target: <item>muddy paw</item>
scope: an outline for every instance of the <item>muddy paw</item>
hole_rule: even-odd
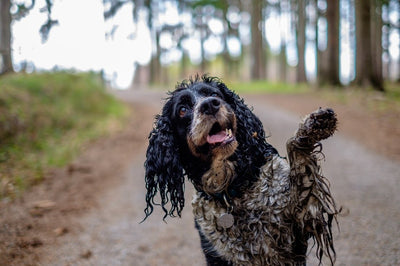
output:
[[[318,142],[331,136],[335,132],[337,124],[337,120],[335,112],[329,108],[319,108],[319,109],[308,115],[300,125],[298,130],[296,134],[296,138],[301,144],[306,145],[313,145]]]

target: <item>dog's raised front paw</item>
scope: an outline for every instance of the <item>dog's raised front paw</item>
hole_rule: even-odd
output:
[[[337,125],[337,120],[335,112],[330,108],[320,108],[308,115],[300,125],[295,137],[298,143],[302,146],[312,146],[316,143],[331,136],[336,131]]]

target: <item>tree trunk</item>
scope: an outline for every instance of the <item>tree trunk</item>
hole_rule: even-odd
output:
[[[306,38],[305,34],[306,22],[306,16],[305,12],[306,2],[305,0],[300,0],[298,1],[297,2],[297,15],[298,13],[297,19],[296,36],[297,42],[298,62],[296,76],[296,81],[299,82],[306,82],[307,80],[306,76],[305,63],[305,46]]]
[[[181,47],[182,53],[182,58],[180,62],[180,75],[179,80],[187,79],[186,78],[188,74],[187,72],[188,66],[188,61],[189,59],[187,55],[186,54],[185,50],[182,48]]]
[[[279,56],[279,75],[280,81],[285,82],[286,82],[287,78],[287,62],[286,49],[286,45],[283,41],[281,44],[281,50]]]
[[[397,70],[398,68],[397,82],[400,83],[400,58],[398,58],[397,63],[398,63],[398,67]],[[398,31],[399,37],[400,35],[400,28]],[[400,41],[399,43],[399,51],[400,49]]]
[[[11,53],[12,49],[11,48],[11,25],[12,17],[11,19],[10,8],[11,4],[10,0],[1,0],[0,3],[0,56],[1,54],[0,61],[0,74],[10,73],[14,71],[13,69]]]
[[[315,7],[317,11],[318,16],[315,24],[316,40],[315,42],[316,58],[317,82],[318,86],[320,86],[326,83],[326,79],[325,75],[327,66],[327,60],[324,60],[325,52],[319,49],[319,44],[321,36],[320,37],[318,23],[319,20],[322,16],[319,12],[317,4],[317,0],[315,0]]]
[[[266,75],[266,57],[264,52],[262,30],[263,6],[262,1],[256,0],[252,0],[251,32],[251,36],[252,40],[251,47],[252,51],[251,52],[251,78],[254,80],[261,79],[265,79]]]
[[[366,28],[363,24],[366,19],[368,22],[368,28],[369,26],[369,8],[367,3],[370,0],[355,0],[354,3],[355,3],[356,25],[356,74],[354,82],[357,85],[363,85],[365,82],[365,72],[367,67],[364,67],[365,61],[366,60],[365,56],[366,52],[364,51],[366,47],[363,43],[364,40],[362,40],[367,27]],[[371,59],[369,59],[369,64],[371,63]],[[367,41],[369,42],[370,37]]]
[[[202,74],[205,74],[207,70],[207,63],[205,55],[205,41],[207,37],[207,31],[206,27],[207,25],[202,23],[200,27],[201,27],[200,31],[201,37],[200,36],[201,40],[201,70]],[[203,19],[202,17],[201,19]]]
[[[383,90],[383,76],[382,53],[383,52],[382,45],[382,29],[383,25],[382,16],[382,4],[378,3],[379,2],[372,0],[372,5],[371,30],[371,41],[372,51],[371,49],[373,59],[371,80],[375,87],[379,89],[379,90]]]
[[[233,63],[234,63],[230,55],[228,47],[228,38],[232,32],[232,29],[230,23],[226,18],[227,18],[227,13],[229,4],[227,0],[224,0],[220,1],[222,5],[222,22],[223,20],[225,30],[222,34],[223,42],[223,50],[222,54],[223,62],[223,72],[225,77],[229,78],[233,77],[233,69],[234,67]]]
[[[340,85],[339,68],[339,23],[340,16],[339,13],[339,0],[328,0],[327,3],[327,12],[326,14],[328,26],[327,55],[327,61],[329,62],[327,65],[327,71],[325,74],[326,82],[331,85],[336,85],[334,86]]]
[[[281,44],[279,58],[279,75],[280,81],[285,82],[286,82],[287,76],[287,65],[286,46],[286,31],[281,31],[281,35],[280,33],[281,39]],[[287,2],[282,0],[278,6],[281,17],[283,12],[287,10],[288,6]],[[282,17],[280,18],[282,22]]]
[[[371,19],[371,6],[372,0],[355,0],[356,22],[356,77],[354,83],[360,86],[367,86],[372,85],[375,89],[383,91],[383,84],[373,78],[373,65],[372,48]]]
[[[154,30],[155,32],[155,37],[153,41],[155,42],[156,50],[155,54],[153,54],[150,63],[150,83],[153,84],[158,84],[162,83],[162,71],[160,61],[161,49],[159,43],[159,38],[160,32],[159,34],[158,30]]]
[[[355,0],[348,0],[348,5],[349,9],[347,15],[347,19],[348,19],[350,26],[351,24],[349,35],[349,44],[351,51],[351,63],[350,76],[350,80],[355,78],[356,74],[356,47],[357,43],[356,38],[356,23],[355,12],[356,14],[355,7]]]
[[[144,4],[149,12],[147,20],[147,24],[151,35],[154,47],[155,53],[152,53],[152,56],[150,60],[150,65],[149,82],[152,84],[158,84],[162,83],[162,71],[160,61],[161,50],[159,41],[160,37],[160,32],[154,24],[154,19],[157,19],[159,12],[158,5],[153,4],[153,0],[146,0]],[[153,47],[152,48],[153,51]]]

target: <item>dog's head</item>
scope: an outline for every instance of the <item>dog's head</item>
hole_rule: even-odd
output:
[[[197,190],[220,192],[236,181],[239,186],[243,178],[249,179],[258,174],[259,167],[264,164],[266,159],[274,150],[265,140],[265,134],[261,122],[235,93],[230,90],[218,79],[205,76],[178,83],[175,91],[171,93],[163,108],[161,115],[157,116],[154,128],[150,134],[145,166],[146,170],[147,206],[145,210],[146,217],[152,213],[156,195],[159,191],[161,198],[161,204],[166,216],[180,215],[184,205],[184,179],[185,175],[193,182]],[[168,202],[172,203],[170,209],[165,208]]]
[[[233,154],[238,145],[235,137],[237,129],[236,116],[234,111],[230,105],[226,102],[224,94],[216,84],[203,82],[194,83],[187,87],[181,87],[174,92],[172,100],[173,104],[172,120],[175,126],[177,136],[181,141],[181,146],[188,146],[191,155],[199,158],[204,161],[209,161],[218,158],[227,158]]]

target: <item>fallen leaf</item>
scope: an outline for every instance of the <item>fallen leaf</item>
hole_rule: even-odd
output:
[[[93,255],[91,251],[89,250],[86,251],[86,252],[80,255],[81,258],[88,259]]]
[[[33,208],[40,209],[50,209],[54,207],[56,205],[54,201],[48,200],[40,200],[42,201],[37,201],[33,203]]]
[[[70,231],[66,228],[64,227],[60,227],[53,230],[53,231],[56,235],[57,236],[61,236],[69,232]]]
[[[68,173],[71,174],[74,172],[86,173],[90,173],[92,170],[92,168],[90,166],[86,165],[70,164],[67,169]]]

